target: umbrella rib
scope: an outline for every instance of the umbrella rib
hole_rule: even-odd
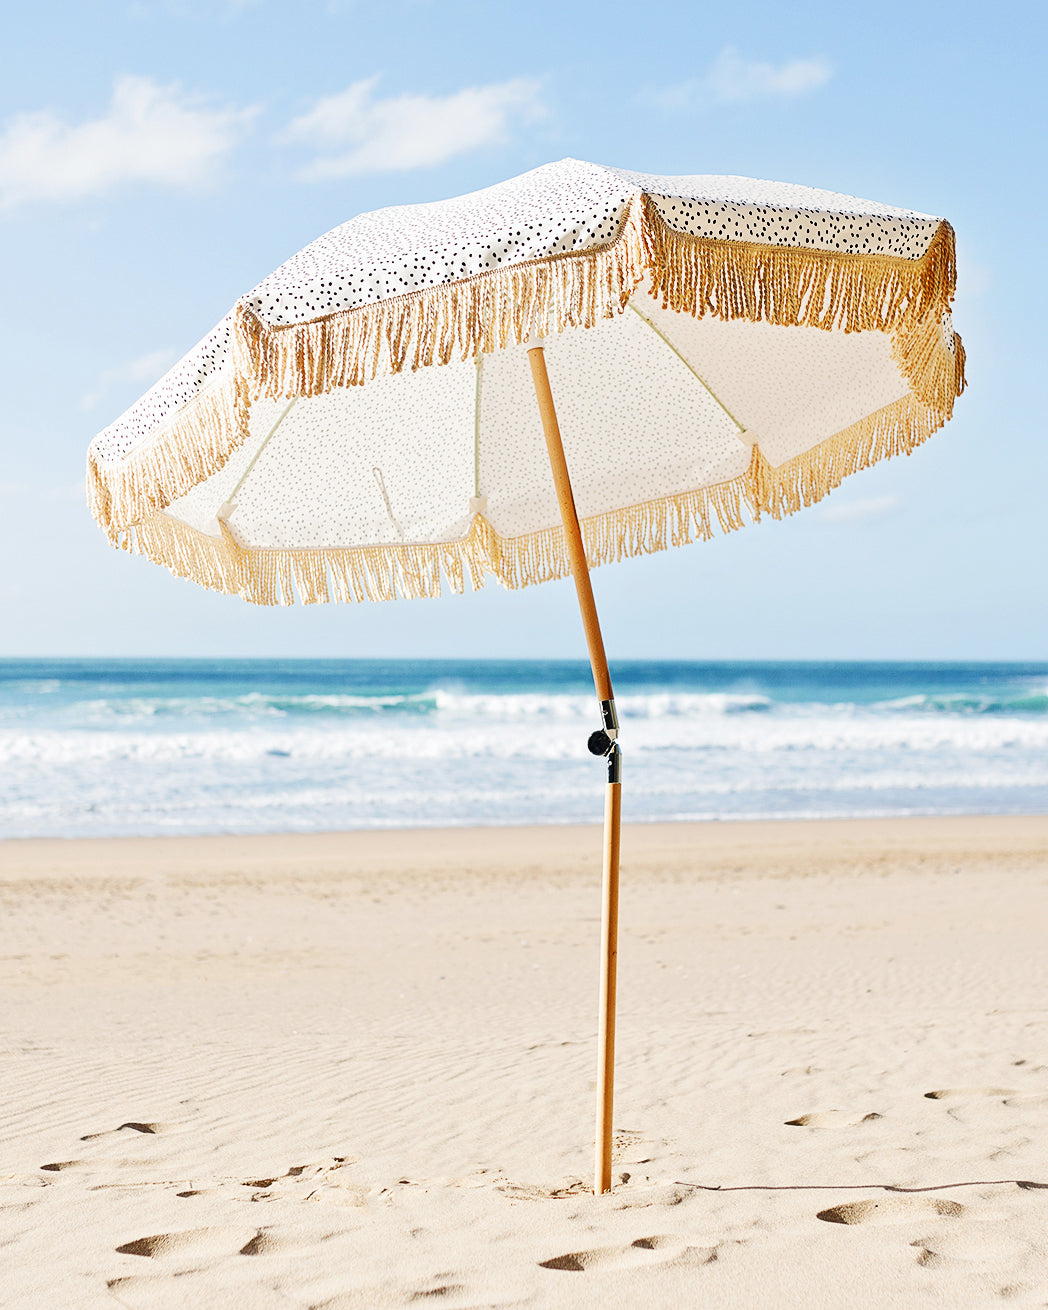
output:
[[[299,398],[298,396],[293,396],[284,408],[263,440],[227,498],[227,503],[232,503],[237,493],[241,488],[257,462],[267,445]]]
[[[741,436],[748,429],[736,417],[667,336],[660,330],[652,320],[633,304],[631,299],[629,306],[641,319],[668,347],[684,365],[738,429]]]

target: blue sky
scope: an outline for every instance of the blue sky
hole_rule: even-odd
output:
[[[83,506],[82,473],[86,444],[275,265],[320,233],[364,209],[456,195],[567,155],[651,172],[744,174],[824,187],[949,217],[958,232],[961,275],[955,320],[968,348],[970,385],[951,424],[914,455],[855,476],[823,504],[791,520],[598,571],[595,586],[612,655],[694,658],[1044,658],[1048,637],[1044,579],[1048,472],[1044,395],[1045,7],[1027,4],[801,4],[488,4],[430,0],[166,1],[43,3],[5,7],[5,74],[0,90],[0,198],[5,306],[0,328],[5,403],[0,411],[0,654],[570,656],[585,653],[569,583],[426,602],[268,611],[204,592],[108,545]]]

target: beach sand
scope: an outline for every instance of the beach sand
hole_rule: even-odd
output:
[[[0,843],[3,943],[0,964],[0,1304],[22,1307],[238,1307],[534,1306],[545,1307],[956,1307],[1048,1303],[1048,817],[636,825],[624,829],[615,1191],[597,1199],[591,1187],[600,835],[588,827]]]

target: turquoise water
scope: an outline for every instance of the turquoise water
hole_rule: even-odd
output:
[[[576,822],[600,818],[603,768],[584,748],[598,717],[588,667],[572,661],[0,660],[0,836],[296,831],[416,825]],[[628,821],[1048,811],[1048,664],[644,662],[613,664],[625,760],[624,816]]]

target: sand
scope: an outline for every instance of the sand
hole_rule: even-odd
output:
[[[406,1305],[584,1307],[957,1307],[1048,1303],[1048,817],[630,826],[624,831],[615,1191],[590,1195],[600,832],[560,828],[0,843],[3,928],[0,968],[0,1304],[22,1307],[378,1307]]]

